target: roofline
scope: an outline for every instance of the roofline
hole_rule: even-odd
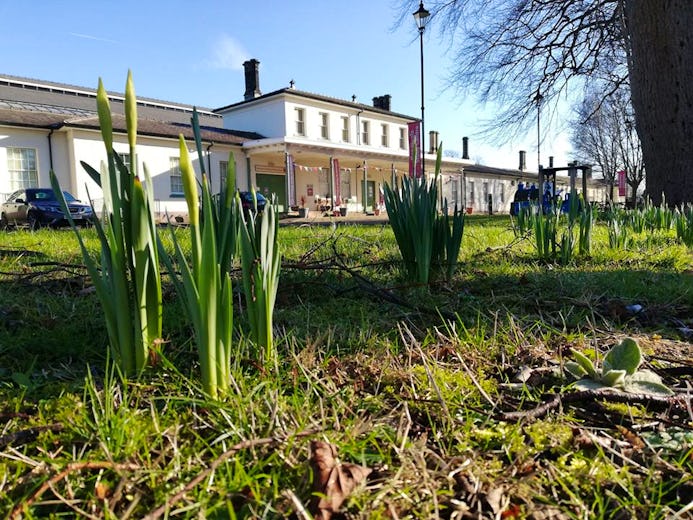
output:
[[[39,80],[14,76],[10,75],[0,74],[0,85],[4,84],[8,86],[13,86],[23,88],[30,87],[35,89],[46,90],[53,92],[73,94],[77,96],[96,98],[97,89]],[[194,105],[165,101],[153,98],[137,97],[137,104],[144,106],[149,106],[165,108],[184,111],[191,111],[196,107],[198,112],[211,116],[219,116],[216,112],[210,108],[198,107]],[[126,96],[122,93],[107,91],[108,97],[113,100],[124,101]]]
[[[245,100],[218,108],[213,109],[213,112],[217,114],[227,110],[260,101],[263,101],[275,96],[284,95],[291,95],[343,106],[357,110],[373,112],[413,121],[420,121],[420,118],[411,116],[382,109],[369,105],[321,95],[288,87],[286,87],[251,99]]]

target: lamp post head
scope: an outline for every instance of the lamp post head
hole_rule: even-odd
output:
[[[430,12],[424,8],[423,3],[424,2],[420,2],[419,9],[413,13],[417,26],[420,32],[423,33],[427,23],[430,16]]]

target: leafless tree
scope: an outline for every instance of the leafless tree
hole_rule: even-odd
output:
[[[607,98],[628,82],[632,91],[635,127],[641,139],[644,159],[647,164],[647,191],[656,203],[664,192],[668,203],[693,202],[693,172],[690,159],[693,154],[693,91],[690,87],[690,79],[693,75],[693,10],[689,0],[427,0],[426,7],[431,13],[430,27],[435,27],[449,42],[454,66],[449,83],[464,95],[471,95],[502,108],[495,121],[489,122],[488,130],[498,137],[504,138],[526,132],[533,121],[537,102],[541,100],[546,122],[556,121],[558,101],[580,96],[586,83],[596,83],[603,88],[602,97]],[[415,0],[401,0],[398,23],[403,24],[420,3]]]
[[[621,128],[620,136],[618,141],[619,147],[619,155],[626,173],[626,181],[630,188],[631,198],[628,205],[635,207],[638,195],[637,192],[646,175],[641,143],[636,131],[631,117],[625,120],[624,124]]]
[[[608,187],[608,198],[612,202],[616,174],[619,169],[618,152],[618,146],[616,142],[615,129],[616,123],[612,113],[606,109],[599,98],[593,94],[587,96],[578,106],[572,126],[571,143],[579,161],[593,165],[595,173],[600,172]]]
[[[600,93],[589,92],[579,106],[572,127],[572,145],[582,161],[596,165],[609,187],[609,199],[613,201],[613,189],[618,170],[625,170],[627,183],[631,188],[631,198],[628,204],[635,205],[637,192],[645,177],[645,171],[641,145],[633,123],[633,110],[627,89],[621,89],[605,99],[601,98]]]

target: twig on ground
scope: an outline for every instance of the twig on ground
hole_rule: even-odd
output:
[[[598,400],[616,403],[635,404],[656,405],[660,407],[679,405],[685,406],[686,402],[691,399],[691,396],[682,396],[664,397],[642,394],[632,394],[620,392],[589,390],[560,394],[556,394],[546,401],[533,409],[502,413],[497,416],[498,420],[509,421],[515,421],[523,419],[534,419],[542,417],[552,410],[559,408],[564,404],[578,402],[588,402]]]

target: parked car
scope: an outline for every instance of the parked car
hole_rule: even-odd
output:
[[[253,200],[252,192],[242,191],[240,194],[240,198],[242,203],[242,207],[245,213],[246,212],[253,210],[255,210],[255,206]],[[256,198],[256,206],[258,212],[262,212],[267,204],[267,200],[260,192],[255,192]]]
[[[14,191],[5,202],[0,205],[0,228],[5,229],[10,226],[28,225],[30,229],[37,229],[43,226],[58,227],[68,225],[68,222],[64,214],[53,190],[49,188],[30,188]],[[63,193],[71,215],[76,224],[86,226],[93,222],[94,216],[92,209],[89,205],[82,203],[68,192],[64,191]]]

